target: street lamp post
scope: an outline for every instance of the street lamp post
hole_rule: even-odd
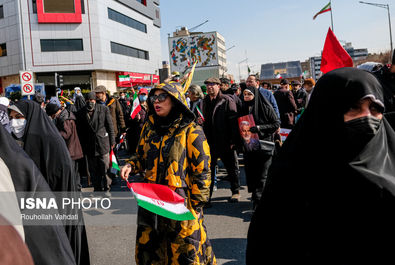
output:
[[[241,63],[249,61],[248,60],[248,58],[247,58],[243,60],[238,63],[239,73],[239,82],[241,80],[240,65]]]
[[[382,4],[374,3],[359,1],[359,3],[364,4],[370,5],[382,8],[387,9],[389,24],[390,42],[390,49],[391,47],[390,54],[390,62],[391,62],[393,50],[392,35],[391,24],[390,15],[389,4]]]

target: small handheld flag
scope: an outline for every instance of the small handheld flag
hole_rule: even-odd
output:
[[[198,106],[196,106],[197,111],[200,117],[200,119],[201,117],[203,121],[205,121],[204,117],[202,113],[202,112]]]
[[[194,215],[185,206],[185,199],[165,185],[154,184],[148,183],[132,183],[128,182],[127,184],[128,188],[132,191],[136,198],[138,205],[143,208],[151,212],[165,217],[171,219],[179,221],[190,220],[195,219]]]
[[[113,150],[111,148],[110,157],[110,166],[111,170],[110,171],[115,174],[117,174],[118,171],[120,171],[120,169],[115,155]]]
[[[138,96],[136,92],[133,97],[133,104],[132,108],[131,115],[130,115],[132,119],[134,119],[136,115],[140,112],[141,108],[140,102]]]

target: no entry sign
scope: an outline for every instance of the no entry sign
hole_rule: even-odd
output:
[[[35,93],[34,89],[33,76],[33,72],[31,71],[20,71],[20,76],[22,95],[32,95]]]

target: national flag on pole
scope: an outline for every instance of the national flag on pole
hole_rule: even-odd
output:
[[[120,171],[120,169],[115,155],[113,150],[111,148],[110,157],[110,163],[111,171],[116,171],[115,173],[116,175],[116,172]]]
[[[320,72],[326,73],[335,69],[345,67],[353,67],[353,62],[351,57],[341,45],[331,29],[329,28],[326,38],[322,54]]]
[[[204,117],[202,113],[202,112],[198,106],[196,106],[196,109],[199,115],[202,119],[204,121],[205,121]]]
[[[282,77],[280,73],[279,73],[274,77],[277,79],[281,79]]]
[[[165,185],[146,183],[132,183],[128,182],[127,184],[135,196],[139,206],[151,212],[165,217],[171,219],[179,221],[190,220],[196,219],[194,216],[185,205],[185,199]]]
[[[141,108],[141,106],[139,100],[138,95],[136,92],[133,97],[133,104],[132,108],[131,115],[130,115],[132,119],[134,119],[136,115],[140,112]]]
[[[331,2],[328,3],[328,4],[317,13],[314,15],[313,20],[315,20],[317,16],[321,14],[326,12],[331,11]]]
[[[251,70],[249,66],[247,65],[248,74],[250,74]]]

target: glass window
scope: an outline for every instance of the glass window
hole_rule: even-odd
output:
[[[2,43],[4,44],[0,44],[0,57],[7,56],[7,54],[6,43]]]
[[[85,9],[84,0],[81,0],[81,13],[84,14],[85,14]]]
[[[4,18],[4,16],[3,5],[0,5],[0,19]]]
[[[83,40],[81,39],[41,39],[40,41],[41,47],[41,51],[44,52],[65,51],[83,51]]]
[[[149,55],[148,51],[146,51],[139,49],[131,47],[113,42],[111,42],[111,52],[114,53],[141,59],[149,60]]]
[[[37,13],[37,9],[36,0],[32,0],[33,13],[36,14]]]
[[[74,0],[61,0],[63,1],[55,0],[43,0],[44,12],[47,13],[75,13]]]
[[[144,5],[146,5],[146,0],[135,0],[138,2]]]
[[[140,22],[134,19],[120,13],[112,9],[108,8],[108,18],[117,22],[125,25],[140,31],[147,33],[147,28],[146,24]]]

